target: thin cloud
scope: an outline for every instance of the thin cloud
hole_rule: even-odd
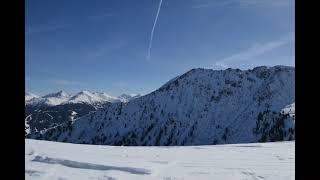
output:
[[[88,19],[91,20],[102,20],[106,18],[109,18],[114,17],[119,15],[116,13],[108,12],[104,12],[96,15],[88,16]]]
[[[56,80],[51,80],[53,84],[57,85],[70,86],[80,85],[84,85],[85,83],[77,81],[73,81],[58,79],[54,79]]]
[[[118,81],[120,82],[114,82],[110,85],[117,89],[118,92],[122,92],[120,91],[124,92],[128,92],[129,90],[128,91],[129,85],[128,83],[123,81]]]
[[[110,42],[102,44],[96,49],[91,52],[90,51],[87,55],[88,58],[95,58],[100,57],[104,55],[107,55],[116,51],[120,50],[128,45],[128,42],[126,41],[119,41],[117,42]]]
[[[56,25],[52,25],[38,26],[35,27],[31,26],[26,27],[26,31],[25,32],[26,35],[31,35],[36,33],[40,33],[54,31],[66,28],[67,26],[68,28],[68,25],[58,24],[54,24]]]
[[[30,35],[40,33],[49,32],[64,29],[68,27],[73,23],[71,22],[63,24],[51,24],[36,26],[27,26],[25,29],[25,33],[26,35]],[[118,15],[117,13],[104,12],[96,15],[89,16],[88,15],[87,20],[101,20],[107,18],[114,17]]]
[[[243,7],[256,7],[260,6],[265,7],[287,7],[293,5],[294,5],[294,0],[227,0],[223,1],[217,1],[211,2],[213,1],[197,4],[195,4],[191,6],[193,9],[210,8],[219,7],[223,7],[233,5]]]
[[[216,62],[214,66],[216,67],[227,68],[232,64],[236,62],[243,61],[248,61],[253,59],[256,57],[261,55],[278,48],[288,44],[294,42],[294,33],[291,32],[276,40],[263,43],[256,43],[247,49],[243,51],[230,56]]]
[[[280,7],[285,7],[289,6],[294,5],[295,0],[238,0],[240,5],[245,6],[263,6]]]
[[[209,8],[218,7],[223,7],[229,5],[233,3],[232,1],[217,1],[213,2],[209,2],[198,4],[197,4],[190,6],[194,9],[208,8],[211,7]]]
[[[126,82],[115,82],[111,84],[115,87],[127,87],[128,85],[128,83]]]

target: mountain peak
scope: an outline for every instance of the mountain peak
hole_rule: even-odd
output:
[[[68,103],[80,103],[78,102],[85,103],[94,104],[98,103],[111,102],[116,102],[117,100],[117,98],[111,96],[105,93],[97,92],[92,92],[85,90],[82,91],[73,96],[69,99]]]
[[[35,94],[30,92],[25,92],[25,96],[34,96],[39,97]]]
[[[38,98],[39,96],[29,92],[25,92],[25,100],[27,101],[34,98]]]
[[[83,95],[92,96],[92,93],[86,90],[83,90],[78,93],[75,95]]]
[[[51,93],[44,96],[42,97],[44,98],[55,97],[59,98],[60,97],[68,97],[69,96],[65,91],[61,90],[56,93]]]
[[[59,97],[60,96],[64,96],[63,97],[69,96],[66,92],[61,90],[61,91],[58,92]]]
[[[118,99],[122,102],[127,102],[133,99],[137,98],[141,96],[140,94],[120,94],[122,95],[118,96]]]

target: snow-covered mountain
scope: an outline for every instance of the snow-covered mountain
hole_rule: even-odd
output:
[[[55,106],[63,103],[68,101],[71,96],[65,92],[64,91],[60,91],[56,93],[53,93],[40,97],[33,98],[28,100],[26,100],[26,105],[30,105],[34,106],[43,105]]]
[[[69,121],[73,121],[82,116],[89,114],[89,113],[97,110],[97,109],[105,107],[108,103],[123,102],[127,102],[139,96],[130,96],[130,95],[118,97],[113,97],[105,93],[84,91],[79,92],[74,95],[70,95],[63,91],[58,91],[60,92],[53,93],[40,97],[35,95],[31,93],[26,93],[25,120],[25,131],[26,137],[31,138],[44,130],[60,125]]]
[[[141,97],[141,94],[129,94],[131,95],[127,94],[123,94],[119,96],[118,95],[118,99],[122,102],[128,102],[133,99],[140,97]]]
[[[26,93],[25,100],[26,98],[26,104],[34,106],[43,105],[53,106],[65,104],[84,103],[93,105],[97,105],[99,106],[107,102],[112,102],[110,103],[119,102],[127,102],[133,99],[140,97],[140,95],[131,95],[123,94],[119,97],[115,97],[111,96],[106,93],[96,92],[82,91],[72,96],[63,91],[60,91],[56,93],[51,93],[47,95],[45,95],[41,97],[35,95],[31,93]]]
[[[71,96],[64,91],[58,91],[60,92],[52,93],[48,94],[43,96],[43,98],[66,98]]]
[[[94,105],[106,103],[104,102],[120,102],[119,98],[113,97],[105,93],[93,92],[85,91],[81,91],[72,97],[66,102],[64,103],[85,103]]]
[[[26,92],[25,95],[25,101],[28,101],[32,99],[32,98],[36,98],[40,97],[32,93]]]
[[[132,100],[126,103],[121,102],[108,104],[107,106],[92,113],[77,119],[77,121],[69,122],[46,131],[36,138],[42,139],[75,143],[122,145],[192,145],[259,142],[289,140],[294,138],[294,122],[291,116],[282,112],[286,106],[295,102],[295,72],[294,67],[280,66],[268,67],[263,66],[244,71],[237,69],[215,70],[199,68],[191,70],[171,80],[154,92]]]

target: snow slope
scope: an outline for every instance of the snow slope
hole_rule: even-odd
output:
[[[280,113],[282,109],[295,102],[295,71],[294,67],[280,66],[268,67],[263,66],[243,71],[238,69],[215,70],[199,68],[191,70],[171,80],[154,92],[132,100],[126,103],[113,103],[89,115],[77,119],[74,123],[61,125],[46,132],[41,139],[64,142],[95,144],[122,145],[193,145],[262,142],[289,140],[294,139],[294,124],[290,117]]]
[[[44,104],[36,106],[26,105],[25,108],[25,134],[27,138],[31,138],[42,132],[44,130],[60,125],[69,121],[73,121],[80,117],[88,114],[93,111],[96,111],[96,107],[90,104],[82,103],[70,103],[68,104],[64,104],[53,106],[46,105]]]
[[[25,176],[27,180],[47,179],[54,180],[114,180],[118,179],[123,180],[192,180],[196,179],[207,180],[288,180],[295,179],[295,142],[263,143],[218,145],[171,147],[138,147],[85,145],[53,142],[25,139]]]

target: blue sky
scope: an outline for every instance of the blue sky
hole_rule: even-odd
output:
[[[125,93],[139,93],[146,94],[156,89],[169,80],[193,68],[209,68],[214,69],[235,68],[246,69],[261,65],[285,65],[294,66],[294,25],[294,11],[295,5],[293,0],[163,0],[155,27],[150,52],[150,58],[147,58],[151,32],[159,5],[160,0],[58,0],[54,1],[32,0],[26,0],[25,15],[25,39],[26,90],[40,95],[61,90],[72,93],[84,90],[105,92],[115,96]]]

